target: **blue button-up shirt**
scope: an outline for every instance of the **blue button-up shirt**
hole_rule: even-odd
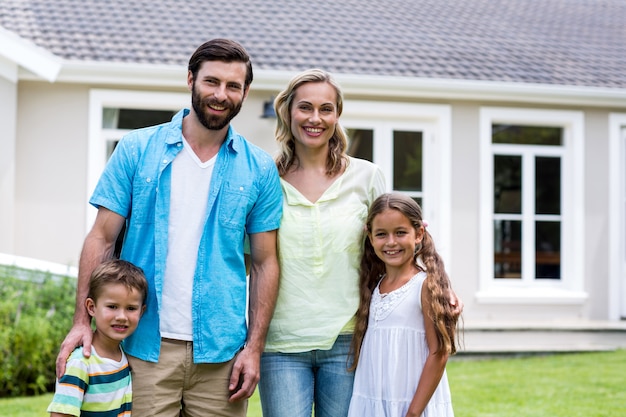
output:
[[[279,226],[282,210],[282,194],[276,167],[269,154],[244,139],[231,126],[215,162],[207,204],[206,220],[200,243],[193,286],[192,305],[194,363],[218,363],[230,360],[243,346],[247,337],[246,314],[247,285],[244,258],[244,235],[276,230]],[[170,198],[171,162],[182,149],[182,120],[189,112],[188,108],[176,113],[171,122],[133,131],[120,140],[107,165],[89,202],[96,207],[104,207],[126,218],[126,234],[120,258],[132,262],[143,269],[149,284],[147,307],[134,334],[124,341],[124,351],[145,361],[158,362],[160,347],[159,316],[167,250]]]

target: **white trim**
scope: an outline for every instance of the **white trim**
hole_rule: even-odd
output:
[[[0,55],[32,72],[36,76],[51,82],[54,82],[62,66],[62,59],[56,56],[45,49],[38,46],[29,40],[21,37],[12,32],[0,27],[0,45],[3,45],[0,49]]]
[[[479,290],[476,295],[479,302],[488,303],[530,302],[534,300],[543,303],[581,303],[588,297],[584,290],[584,228],[570,226],[584,224],[584,112],[540,109],[481,107],[480,112],[480,209],[479,229],[480,231]],[[564,130],[563,156],[562,160],[563,184],[562,191],[563,195],[561,219],[562,223],[562,279],[557,282],[550,280],[536,280],[530,283],[519,280],[494,280],[493,275],[493,186],[493,157],[491,138],[491,127],[493,122],[498,123],[526,124],[550,126],[562,126]]]
[[[481,101],[500,101],[539,104],[554,104],[625,107],[626,89],[561,85],[512,82],[404,77],[375,76],[348,74],[344,75],[336,74],[337,79],[345,91],[353,94],[394,97],[447,99]]]
[[[0,55],[0,76],[15,84],[18,80],[18,66],[15,62],[8,59]]]
[[[622,130],[626,128],[626,113],[609,113],[609,186],[608,190],[609,198],[609,261],[608,316],[609,320],[619,320],[626,312],[626,289],[624,265],[624,254],[626,250],[626,237],[625,233],[626,217],[625,209],[622,203],[626,197],[626,170],[624,157],[626,150]]]
[[[190,105],[190,93],[156,92],[150,91],[111,90],[103,89],[91,89],[89,96],[88,147],[87,145],[87,184],[86,195],[89,200],[106,163],[106,141],[102,134],[106,132],[102,127],[102,108],[107,107],[128,108],[158,110],[179,110]],[[85,224],[89,231],[96,217],[96,211],[90,209],[91,205],[87,205]]]
[[[46,272],[53,274],[73,277],[77,277],[78,271],[77,267],[44,261],[36,259],[1,253],[0,254],[0,264],[21,268]]]
[[[501,288],[499,289],[492,289],[485,291],[478,291],[475,295],[477,302],[481,304],[497,305],[498,304],[552,305],[554,304],[561,305],[579,305],[585,302],[589,295],[583,291],[577,291],[561,290],[553,288],[518,288],[513,291],[507,288]]]
[[[66,62],[56,81],[71,83],[80,83],[94,85],[110,84],[125,86],[146,86],[155,89],[175,87],[187,89],[187,68],[179,65],[161,65],[134,63],[123,63],[88,61],[80,61],[76,62]]]
[[[342,85],[345,95],[358,95],[391,100],[398,98],[446,99],[449,100],[498,101],[539,104],[575,105],[624,108],[626,101],[626,89],[514,82],[385,76],[346,74],[335,73],[335,78]],[[68,83],[82,83],[94,85],[112,84],[134,86],[147,86],[157,89],[167,87],[185,87],[187,69],[185,65],[163,65],[132,63],[120,63],[100,61],[63,61],[63,65],[55,80]],[[270,70],[255,69],[252,87],[254,91],[278,93],[298,71]],[[37,79],[33,75],[22,71],[19,75],[19,79]]]

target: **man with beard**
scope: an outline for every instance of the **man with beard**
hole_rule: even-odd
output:
[[[112,257],[116,239],[125,223],[126,233],[120,257],[143,268],[149,283],[147,308],[134,334],[122,343],[132,368],[133,390],[133,413],[135,417],[152,416],[246,416],[247,398],[252,395],[259,378],[259,362],[276,299],[278,284],[278,265],[276,255],[276,233],[282,213],[282,195],[276,168],[270,155],[248,142],[229,125],[240,110],[253,78],[249,56],[242,46],[230,40],[214,39],[200,46],[190,58],[187,79],[192,98],[192,109],[182,109],[169,123],[132,131],[120,141],[109,161],[90,200],[98,210],[95,222],[85,240],[80,259],[74,324],[62,345],[57,361],[57,376],[64,374],[67,355],[78,345],[82,345],[86,356],[90,354],[92,336],[89,317],[84,307],[87,290],[87,279],[96,265]],[[248,288],[244,258],[245,235],[249,237],[251,266]],[[110,326],[125,326],[121,320]],[[249,308],[245,301],[249,291]],[[246,326],[246,307],[249,321]]]

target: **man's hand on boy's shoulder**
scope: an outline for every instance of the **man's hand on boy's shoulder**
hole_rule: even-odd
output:
[[[76,347],[83,346],[83,355],[88,358],[91,354],[91,346],[93,335],[91,326],[87,325],[75,324],[73,326],[61,345],[59,353],[56,360],[56,375],[58,379],[65,374],[67,360]]]

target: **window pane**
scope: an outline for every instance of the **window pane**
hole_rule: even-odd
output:
[[[561,257],[560,253],[561,249],[561,222],[536,222],[536,279],[559,279],[561,276],[560,264],[561,266]]]
[[[108,161],[108,160],[117,146],[119,142],[120,141],[116,139],[114,140],[107,140],[106,160]]]
[[[521,197],[522,195],[522,160],[521,156],[498,155],[494,155],[494,213],[509,213],[520,214],[522,205]]]
[[[422,132],[411,132],[393,131],[393,189],[401,191],[422,191],[423,166],[422,161]]]
[[[494,268],[495,278],[512,278],[521,279],[521,265],[522,261],[521,252],[521,222],[508,220],[494,220]]]
[[[373,163],[373,130],[357,129],[347,129],[348,140],[349,142],[347,151],[348,155],[358,158],[365,159]]]
[[[492,124],[492,143],[497,144],[512,144],[535,145],[550,145],[555,146],[562,145],[562,128],[558,127],[547,127],[525,126],[498,124]]]
[[[536,157],[535,162],[535,183],[536,187],[535,196],[536,200],[535,205],[536,214],[561,214],[561,159],[558,157]]]
[[[118,125],[119,109],[115,108],[103,108],[103,120],[102,124],[104,129],[116,129]]]
[[[105,128],[134,129],[160,124],[170,121],[176,111],[166,110],[125,109],[121,109],[103,108],[103,123]]]

